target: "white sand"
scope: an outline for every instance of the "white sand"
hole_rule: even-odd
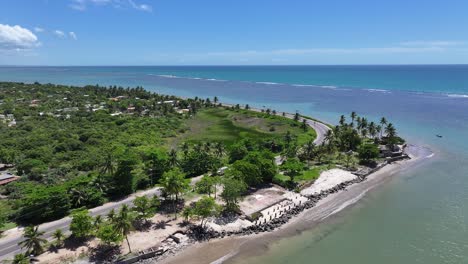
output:
[[[224,231],[237,231],[243,229],[244,227],[248,227],[254,224],[251,221],[239,218],[235,221],[224,225],[220,225],[212,221],[208,222],[207,225],[208,226],[219,232]]]
[[[327,171],[322,172],[318,179],[309,187],[302,190],[301,193],[303,195],[308,195],[317,194],[321,192],[332,188],[341,183],[352,180],[357,178],[357,176],[348,171],[340,169],[332,169]]]

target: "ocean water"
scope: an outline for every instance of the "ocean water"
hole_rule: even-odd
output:
[[[365,195],[358,204],[340,213],[328,223],[291,238],[280,239],[263,250],[255,257],[240,256],[234,259],[236,263],[345,263],[349,264],[374,263],[454,263],[468,263],[468,65],[441,66],[325,66],[171,67],[0,67],[0,81],[47,82],[74,85],[97,84],[104,85],[141,86],[158,92],[183,96],[218,97],[227,102],[249,104],[259,107],[269,107],[278,111],[297,111],[335,124],[340,115],[355,111],[376,120],[384,115],[395,124],[400,134],[412,143],[431,148],[435,155],[424,164],[412,170],[399,173],[387,184]]]

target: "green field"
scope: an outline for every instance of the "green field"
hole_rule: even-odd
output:
[[[299,175],[295,177],[294,178],[294,182],[297,184],[302,184],[307,182],[314,181],[318,178],[323,171],[330,169],[331,168],[327,165],[321,165],[319,166],[315,166],[307,170],[305,170]],[[280,174],[275,175],[275,176],[273,181],[278,184],[282,186],[288,186],[288,182],[290,181],[290,177],[286,175]]]
[[[307,141],[315,139],[316,135],[315,131],[308,127],[306,134],[300,126],[300,123],[283,117],[243,110],[236,111],[228,109],[213,108],[200,110],[195,117],[186,120],[184,124],[186,131],[175,138],[169,140],[169,145],[175,146],[185,141],[192,143],[209,142],[221,142],[228,146],[242,139],[262,140],[283,138],[288,131],[298,139],[298,144],[305,144]]]

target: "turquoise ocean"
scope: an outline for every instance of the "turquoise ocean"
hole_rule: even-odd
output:
[[[383,115],[395,124],[400,134],[413,144],[429,147],[434,153],[433,157],[418,167],[398,174],[388,183],[365,195],[356,205],[346,209],[327,223],[293,237],[279,239],[255,256],[244,259],[240,263],[329,263],[334,264],[389,263],[421,263],[428,264],[451,263],[468,263],[468,65],[430,65],[396,66],[210,66],[144,67],[0,67],[0,81],[34,82],[73,85],[97,84],[129,87],[140,86],[156,92],[189,97],[209,97],[218,96],[223,102],[247,104],[259,107],[267,107],[281,111],[295,111],[334,123],[340,115],[354,111],[377,121]],[[444,136],[439,139],[436,134]]]

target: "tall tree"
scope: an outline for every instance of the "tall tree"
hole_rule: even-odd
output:
[[[19,246],[21,246],[21,248],[25,248],[29,254],[36,256],[42,253],[44,244],[48,241],[40,236],[43,236],[45,232],[41,231],[38,230],[38,226],[29,226],[24,229],[24,232],[23,237],[26,239],[20,242],[19,241]]]
[[[195,205],[193,209],[193,213],[201,218],[201,221],[200,226],[204,228],[206,227],[207,219],[208,217],[215,216],[219,214],[219,207],[216,203],[214,198],[204,196],[206,197],[203,197],[195,203]]]
[[[58,229],[53,233],[53,237],[57,246],[61,246],[65,237],[64,233],[63,233],[62,229]]]
[[[355,111],[352,111],[350,117],[351,115],[351,119],[352,123],[351,121],[351,127],[354,127],[354,122],[356,119],[357,115]]]
[[[136,219],[139,220],[143,220],[148,223],[148,219],[152,217],[155,213],[157,211],[153,207],[151,203],[151,200],[146,196],[139,196],[141,197],[136,197],[133,202],[134,206],[132,209],[136,214]]]
[[[175,168],[163,174],[161,181],[161,184],[167,194],[172,197],[173,208],[176,219],[177,217],[177,211],[176,204],[178,200],[180,194],[186,191],[189,187],[189,180],[185,179],[185,175],[181,171],[179,168]]]
[[[123,205],[117,215],[114,224],[116,231],[125,237],[129,250],[129,252],[132,252],[128,238],[128,234],[129,234],[133,227],[132,223],[133,217],[127,205]]]
[[[119,243],[123,240],[124,236],[119,232],[113,224],[106,222],[99,226],[97,230],[96,235],[101,241],[103,243],[106,245],[118,244]]]
[[[93,218],[89,215],[89,211],[85,209],[76,209],[71,213],[72,220],[70,224],[70,232],[71,230],[73,236],[77,238],[83,238],[87,237],[92,234],[93,228]]]
[[[221,197],[224,201],[226,205],[226,209],[230,211],[236,211],[238,208],[238,204],[239,200],[244,192],[245,192],[247,187],[245,183],[243,181],[231,178],[225,178],[223,184],[224,184],[224,188],[222,194],[221,192]]]

